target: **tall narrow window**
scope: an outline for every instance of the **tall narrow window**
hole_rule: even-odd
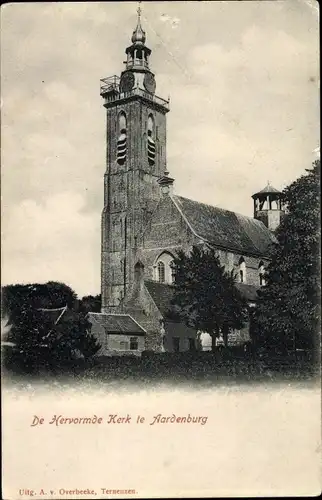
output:
[[[130,340],[130,350],[138,350],[138,341],[137,337],[131,337]]]
[[[190,351],[194,351],[196,350],[195,339],[193,338],[188,338],[189,350]]]
[[[246,266],[245,261],[243,257],[241,257],[239,263],[239,279],[240,283],[246,283]]]
[[[259,280],[260,286],[264,286],[265,284],[265,270],[263,261],[260,261],[259,266]]]
[[[125,163],[126,159],[127,145],[126,124],[126,117],[124,113],[120,113],[119,118],[119,134],[117,144],[117,161],[119,165],[123,165]]]
[[[147,140],[148,160],[150,166],[151,166],[155,164],[156,149],[155,145],[154,136],[154,120],[152,115],[149,115],[148,120],[148,136]]]
[[[165,281],[165,266],[163,262],[159,260],[157,268],[158,270],[158,280],[160,283],[164,283]]]
[[[174,337],[172,338],[173,346],[173,352],[179,352],[180,350],[180,338],[178,337]]]
[[[170,282],[172,285],[175,281],[175,268],[174,263],[172,260],[169,264],[170,270]]]

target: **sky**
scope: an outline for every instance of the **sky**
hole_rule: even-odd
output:
[[[190,198],[251,216],[253,208],[251,196],[269,182],[280,190],[304,173],[315,158],[314,150],[319,146],[319,100],[318,3],[310,0],[276,1],[142,2],[142,25],[147,35],[146,45],[152,49],[150,67],[156,75],[156,95],[171,99],[171,110],[167,117],[167,164],[171,177],[175,177],[175,193]],[[103,206],[103,177],[105,169],[105,112],[99,92],[100,79],[123,71],[124,53],[136,24],[137,2],[113,2],[53,3],[13,3],[2,6],[1,27],[2,205],[2,284],[61,281],[69,285],[81,296],[100,293],[100,217]]]

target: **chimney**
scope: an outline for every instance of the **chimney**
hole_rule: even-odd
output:
[[[161,190],[162,196],[172,195],[173,193],[173,187],[174,179],[170,177],[169,176],[169,172],[167,171],[165,171],[163,176],[158,179],[158,182]]]

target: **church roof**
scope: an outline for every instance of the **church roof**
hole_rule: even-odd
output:
[[[145,285],[154,302],[162,315],[167,316],[171,310],[171,301],[173,297],[174,293],[174,288],[172,285],[159,283],[154,281],[145,281]],[[235,285],[236,287],[247,301],[252,302],[257,300],[257,292],[258,288],[253,285],[242,283],[236,283]]]
[[[274,237],[262,222],[252,218],[231,211],[194,201],[177,195],[172,197],[178,208],[195,234],[202,239],[215,246],[224,248],[242,254],[266,255],[268,251],[268,247],[275,241]]]
[[[109,334],[120,334],[142,336],[146,333],[144,329],[129,315],[125,314],[118,314],[98,313],[88,312],[88,318],[92,325],[98,325],[103,328]]]

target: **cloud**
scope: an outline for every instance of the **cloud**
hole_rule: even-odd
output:
[[[162,14],[160,17],[160,19],[162,22],[170,24],[173,29],[174,27],[174,29],[178,27],[180,23],[180,19],[175,17],[174,18],[166,14]]]
[[[243,34],[239,45],[231,49],[227,49],[217,44],[198,45],[190,52],[191,66],[199,81],[203,79],[218,84],[222,80],[226,85],[231,83],[230,78],[240,85],[256,85],[259,93],[263,87],[266,92],[282,93],[286,94],[295,89],[299,89],[303,83],[311,74],[318,75],[318,58],[317,45],[315,52],[309,45],[299,42],[296,35],[291,36],[281,30],[261,29],[255,26],[251,26]],[[221,68],[221,72],[215,71],[215,68]]]
[[[100,220],[96,216],[82,213],[84,202],[83,198],[78,194],[67,192],[63,192],[49,197],[42,206],[33,200],[26,200],[10,210],[10,214],[5,218],[5,226],[3,230],[3,282],[8,283],[29,282],[27,281],[43,282],[51,280],[63,281],[71,285],[81,294],[98,293],[96,263],[93,259],[94,254],[99,259]]]

